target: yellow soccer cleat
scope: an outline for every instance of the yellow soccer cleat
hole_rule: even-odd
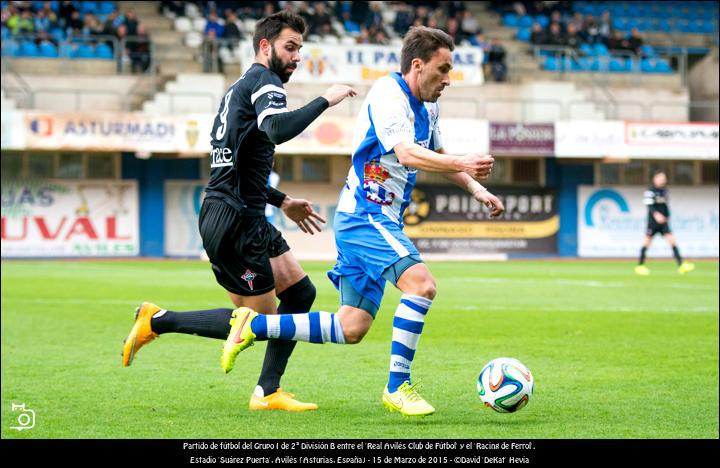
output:
[[[249,410],[281,410],[295,412],[314,410],[318,410],[318,405],[313,403],[306,403],[294,399],[295,394],[284,392],[280,387],[276,392],[264,397],[260,397],[254,394],[251,397],[249,404]]]
[[[123,353],[122,351],[123,366],[128,367],[132,364],[134,358],[139,349],[159,336],[159,335],[153,332],[150,323],[152,316],[162,309],[155,304],[143,302],[135,311],[135,322],[128,336],[123,342]]]
[[[391,412],[399,411],[403,416],[425,416],[433,414],[436,409],[432,406],[419,395],[417,391],[417,385],[411,385],[406,381],[400,386],[396,392],[392,393],[389,392],[386,385],[383,395],[383,405]]]
[[[634,269],[634,270],[636,274],[645,276],[650,274],[650,269],[643,265],[637,265]]]
[[[693,271],[695,269],[695,265],[692,263],[687,262],[683,262],[678,268],[678,273],[683,274]]]
[[[231,321],[230,319],[231,329],[224,345],[221,360],[221,367],[225,373],[229,373],[233,368],[237,355],[245,349],[253,345],[256,335],[252,332],[251,325],[252,320],[259,314],[246,307],[241,307],[233,311]]]

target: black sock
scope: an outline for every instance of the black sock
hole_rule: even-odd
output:
[[[682,259],[678,249],[677,246],[672,246],[673,253],[677,262],[678,266],[682,264]]]
[[[231,326],[229,323],[233,309],[214,309],[210,310],[185,312],[177,312],[167,311],[157,317],[151,318],[151,327],[154,332],[159,334],[175,332],[174,333],[192,334],[204,337],[215,338],[225,340],[230,332]]]
[[[647,248],[643,246],[641,249],[639,264],[639,265],[643,265],[645,261]]]
[[[269,339],[261,373],[257,384],[262,387],[265,396],[272,394],[280,387],[280,380],[285,371],[289,358],[295,347],[297,341]],[[316,290],[309,277],[305,277],[279,294],[280,303],[278,307],[278,314],[306,313],[310,311],[316,295]]]

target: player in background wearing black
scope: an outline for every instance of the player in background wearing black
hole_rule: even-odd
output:
[[[670,229],[669,222],[670,215],[668,205],[667,177],[665,171],[655,171],[653,178],[653,186],[649,187],[644,193],[644,204],[648,206],[648,225],[642,248],[640,254],[639,263],[635,268],[635,272],[640,275],[650,275],[650,270],[644,265],[647,249],[650,245],[655,234],[662,234],[665,239],[671,247],[678,266],[678,272],[684,274],[696,269],[692,263],[684,262],[677,247],[676,240]]]
[[[281,234],[264,216],[266,202],[278,207],[306,233],[313,234],[325,220],[314,211],[309,201],[290,197],[267,185],[276,146],[298,135],[324,111],[356,93],[351,87],[333,84],[324,94],[298,110],[288,111],[284,86],[298,65],[306,25],[301,17],[285,10],[258,21],[253,39],[256,60],[229,89],[221,102],[212,130],[211,173],[199,218],[200,233],[218,283],[226,289],[235,307],[243,306],[273,314],[306,313],[311,309],[316,293],[314,286],[293,255]],[[231,328],[230,321],[233,309],[218,309],[188,312],[172,312],[150,303],[144,303],[137,309],[135,323],[124,344],[123,365],[129,366],[138,350],[161,334],[170,332],[191,334],[225,340]],[[296,341],[269,340],[259,381],[250,400],[250,409],[274,409],[301,411],[317,409],[317,405],[298,401],[280,388],[280,381]]]

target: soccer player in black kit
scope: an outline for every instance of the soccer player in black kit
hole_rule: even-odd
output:
[[[644,264],[646,256],[647,249],[650,245],[655,234],[662,234],[671,247],[678,266],[678,272],[682,274],[692,271],[696,267],[691,263],[683,262],[677,246],[675,238],[670,229],[669,222],[670,215],[668,205],[667,177],[664,171],[656,171],[653,177],[653,185],[644,192],[644,204],[648,206],[648,225],[642,248],[640,254],[639,263],[635,268],[635,272],[640,275],[649,275],[650,271]]]
[[[333,84],[324,94],[298,110],[288,111],[284,86],[298,65],[306,25],[303,18],[286,10],[258,20],[253,39],[256,60],[229,89],[221,101],[211,134],[210,178],[199,216],[200,233],[218,283],[226,289],[235,307],[242,307],[282,314],[309,312],[315,297],[315,287],[300,266],[281,234],[264,216],[266,202],[278,207],[306,233],[313,234],[325,220],[314,211],[309,201],[290,197],[267,185],[276,146],[297,136],[326,109],[357,93],[351,87]],[[150,303],[143,303],[136,311],[135,323],[124,343],[122,364],[129,366],[138,350],[161,334],[170,332],[190,334],[225,340],[230,332],[232,309],[218,309],[188,312],[172,312]],[[248,406],[253,410],[276,409],[291,411],[315,410],[317,405],[296,400],[280,388],[280,381],[296,341],[269,340],[261,374]]]

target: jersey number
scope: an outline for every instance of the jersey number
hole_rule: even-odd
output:
[[[219,116],[221,124],[216,131],[215,138],[217,140],[221,140],[224,138],[227,128],[227,117],[229,110],[229,105],[233,89],[229,89],[231,90],[225,95],[224,100],[224,106],[222,111]]]

